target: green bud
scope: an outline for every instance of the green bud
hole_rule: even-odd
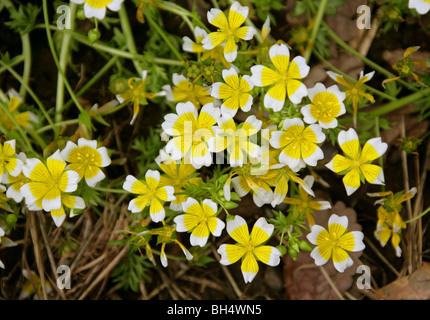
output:
[[[231,200],[236,201],[241,201],[241,200],[240,196],[236,193],[235,192],[231,192]]]
[[[301,241],[300,241],[298,245],[301,250],[311,252],[313,250],[309,243],[307,241],[303,240]]]
[[[291,242],[290,244],[289,242],[289,247],[293,249],[295,251],[299,252],[300,250],[299,244],[296,242]]]
[[[296,260],[298,256],[298,251],[297,251],[290,247],[288,250],[288,253],[293,260]]]
[[[90,29],[88,33],[88,40],[91,45],[99,39],[100,39],[101,34],[99,30],[97,29]]]
[[[287,253],[287,249],[286,247],[282,245],[278,245],[276,248],[281,252],[281,257],[285,255]]]
[[[227,210],[237,208],[239,205],[236,203],[232,201],[225,201],[223,205]]]
[[[224,192],[221,188],[219,191],[218,189],[217,195],[221,197],[225,196],[224,195]]]
[[[78,9],[76,13],[76,17],[80,20],[85,20],[86,18],[84,11],[84,9],[80,8],[82,9]]]
[[[278,123],[282,120],[282,116],[280,112],[275,112],[270,115],[270,119],[276,123]]]
[[[8,214],[6,218],[6,223],[11,226],[15,226],[15,225],[17,221],[17,216],[14,214]]]
[[[127,79],[117,75],[113,75],[110,80],[109,87],[110,91],[115,95],[120,94],[128,90],[128,81]]]

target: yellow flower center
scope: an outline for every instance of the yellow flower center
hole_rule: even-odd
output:
[[[91,7],[99,9],[105,7],[113,1],[114,0],[85,0],[86,4],[87,2],[90,7]]]

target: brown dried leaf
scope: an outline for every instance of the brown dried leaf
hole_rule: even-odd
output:
[[[409,276],[403,277],[379,289],[375,290],[375,294],[377,298],[387,300],[426,300],[430,299],[430,263],[424,262],[422,267],[414,272]]]

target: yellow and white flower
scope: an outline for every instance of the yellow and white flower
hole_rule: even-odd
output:
[[[344,151],[345,156],[337,154],[326,166],[337,174],[345,174],[343,181],[347,194],[350,195],[356,191],[360,187],[362,175],[366,181],[372,184],[384,185],[384,178],[383,169],[379,166],[371,163],[384,154],[388,147],[386,143],[382,142],[380,137],[370,139],[365,144],[362,150],[360,150],[360,145],[357,133],[352,127],[347,131],[342,130],[338,136],[338,141],[340,148]]]
[[[281,110],[285,103],[287,96],[293,104],[297,104],[301,102],[303,97],[307,95],[308,91],[305,85],[300,80],[308,75],[310,68],[303,57],[297,56],[290,62],[290,53],[286,44],[274,44],[269,51],[269,57],[276,70],[263,65],[257,65],[250,68],[252,73],[251,80],[255,86],[260,87],[272,86],[267,92],[264,97],[264,107],[272,109],[276,112]]]
[[[69,163],[69,168],[77,172],[80,179],[84,178],[89,187],[93,187],[100,181],[106,176],[100,168],[110,165],[111,161],[108,155],[106,147],[101,147],[97,148],[97,140],[88,140],[84,138],[80,138],[76,145],[73,141],[68,141],[65,148],[61,152],[62,157]]]
[[[16,91],[15,89],[10,89],[7,93],[9,100],[8,107],[8,111],[15,120],[18,125],[25,128],[31,128],[33,123],[39,123],[38,117],[33,113],[29,111],[25,111],[20,113],[19,114],[18,109],[22,102],[22,99]],[[4,126],[6,129],[11,130],[15,127],[15,123],[11,120],[9,115],[0,108],[0,126]]]
[[[190,197],[182,206],[185,213],[175,217],[174,221],[176,224],[176,232],[191,232],[190,243],[193,246],[205,246],[210,234],[216,237],[219,237],[226,224],[217,217],[218,206],[212,200],[206,199],[201,203]]]
[[[134,194],[138,194],[139,196],[129,202],[128,210],[134,213],[141,212],[145,207],[150,206],[149,211],[151,218],[153,222],[160,222],[164,220],[165,216],[164,202],[175,200],[174,189],[172,186],[160,186],[160,173],[156,170],[148,170],[145,175],[145,181],[139,180],[132,175],[128,175],[123,185],[123,189]]]
[[[82,198],[70,195],[68,193],[75,191],[79,180],[79,174],[72,170],[66,168],[67,164],[61,156],[60,150],[58,150],[46,160],[46,164],[36,158],[27,159],[26,163],[23,167],[23,174],[31,181],[21,186],[20,191],[25,199],[28,209],[34,211],[39,210],[43,210],[50,213],[57,227],[61,225],[65,218],[65,213],[63,205],[70,208],[83,209],[85,204]]]
[[[250,111],[253,102],[253,98],[250,92],[254,86],[248,75],[244,75],[240,78],[234,67],[222,70],[222,75],[225,82],[226,83],[218,82],[213,83],[211,93],[212,97],[222,100],[221,110],[222,114],[228,114],[234,117],[239,109],[245,112]]]
[[[311,253],[311,257],[315,260],[315,264],[318,266],[324,265],[332,258],[334,266],[339,272],[344,272],[345,269],[353,265],[353,261],[348,254],[347,251],[352,252],[358,252],[364,250],[365,246],[363,242],[364,234],[360,231],[348,231],[348,218],[345,216],[340,217],[333,213],[328,220],[328,230],[319,225],[313,225],[311,228],[311,232],[307,235],[307,239],[316,246]]]
[[[261,130],[262,121],[257,119],[254,115],[248,117],[246,121],[237,126],[232,116],[228,114],[224,114],[218,121],[219,127],[215,131],[215,136],[208,141],[210,151],[215,152],[221,152],[226,149],[228,153],[228,162],[232,167],[241,166],[245,163],[247,163],[247,158],[256,158],[260,156],[261,152],[260,146],[257,145],[255,135]]]
[[[227,233],[238,243],[234,244],[223,244],[219,247],[217,252],[221,255],[220,263],[224,265],[230,265],[242,259],[241,268],[245,283],[251,282],[255,277],[259,271],[258,260],[270,266],[277,266],[280,262],[281,253],[277,248],[268,245],[264,245],[269,239],[273,233],[274,229],[273,225],[268,223],[263,217],[259,218],[254,225],[250,235],[247,223],[242,217],[237,215],[232,219],[227,222]]]
[[[204,105],[214,102],[214,98],[210,95],[210,92],[203,87],[197,84],[191,82],[187,79],[182,74],[174,73],[172,77],[173,83],[173,88],[169,85],[165,85],[161,88],[166,92],[166,97],[168,101],[180,103],[192,102],[196,109],[199,110],[203,104]]]
[[[345,98],[345,93],[340,91],[337,85],[334,85],[327,88],[321,83],[317,83],[314,87],[308,89],[308,96],[312,103],[306,105],[301,108],[301,112],[304,116],[303,121],[309,124],[318,123],[323,129],[328,129],[337,127],[338,123],[337,117],[344,114],[346,111],[345,106],[343,102]]]
[[[21,172],[23,166],[23,162],[17,157],[15,150],[16,144],[16,140],[12,139],[4,142],[2,146],[0,143],[0,182],[2,182],[6,174],[9,174],[14,177],[18,176]]]
[[[240,27],[244,23],[248,16],[249,8],[245,6],[241,6],[237,0],[230,7],[228,19],[224,13],[220,9],[212,8],[207,14],[208,22],[218,28],[217,31],[209,33],[202,41],[204,49],[208,50],[212,49],[225,42],[224,51],[225,59],[229,62],[233,62],[237,56],[237,47],[236,43],[238,39],[251,40],[257,31],[253,27],[245,26]]]
[[[296,172],[307,165],[312,166],[316,166],[318,160],[324,159],[324,155],[318,144],[323,142],[326,139],[321,127],[317,124],[312,124],[306,127],[300,118],[294,118],[292,119],[285,119],[283,125],[283,131],[275,131],[271,133],[270,143],[272,147],[282,150],[279,156],[279,162],[286,164],[294,171]]]
[[[209,149],[208,142],[214,135],[213,127],[216,123],[220,115],[220,109],[214,107],[212,103],[204,105],[199,113],[191,102],[185,103],[178,103],[176,107],[176,114],[172,113],[168,114],[164,117],[165,121],[162,124],[162,128],[166,134],[172,137],[167,144],[165,149],[171,156],[172,160],[179,160],[185,157],[186,163],[191,164],[197,169],[203,166],[210,166],[212,163],[212,154]]]
[[[164,150],[161,150],[159,156],[155,160],[160,168],[164,173],[160,178],[160,186],[173,186],[176,199],[170,202],[170,209],[177,211],[182,211],[182,205],[187,199],[185,192],[185,187],[191,184],[198,185],[199,181],[201,181],[200,177],[196,176],[197,169],[190,164],[185,163],[184,157],[181,161],[177,160],[173,160],[166,154]]]
[[[91,18],[94,17],[100,20],[104,19],[106,12],[106,7],[112,11],[120,11],[121,5],[124,0],[70,0],[77,4],[84,4],[84,13],[87,18]]]
[[[3,183],[8,184],[8,187],[6,192],[6,196],[13,199],[18,203],[22,201],[23,197],[22,193],[20,191],[21,187],[25,184],[31,181],[27,178],[21,170],[21,173],[15,177],[11,175],[8,173],[3,176]],[[22,152],[17,155],[17,158],[21,160],[24,166],[25,164],[27,159],[25,154]]]
[[[420,15],[424,15],[428,13],[430,10],[430,1],[426,0],[409,0],[409,2],[408,7],[411,9],[416,9],[416,10]]]
[[[2,238],[5,234],[5,231],[0,227],[0,244],[1,242],[1,236]],[[0,268],[4,269],[5,267],[2,261],[0,259]]]

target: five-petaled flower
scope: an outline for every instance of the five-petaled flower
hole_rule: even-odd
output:
[[[84,178],[89,187],[93,187],[106,176],[100,168],[108,166],[111,162],[111,161],[108,155],[106,147],[101,147],[97,148],[97,140],[88,140],[84,138],[80,138],[77,143],[77,146],[74,142],[68,141],[65,148],[61,152],[62,157],[69,163],[69,168],[77,172],[80,179]]]
[[[353,265],[353,261],[346,251],[357,252],[364,250],[365,246],[363,242],[364,234],[360,231],[348,231],[348,218],[345,216],[340,217],[333,213],[328,220],[328,230],[319,225],[314,224],[311,228],[311,232],[307,235],[307,239],[316,246],[311,253],[311,257],[315,260],[315,264],[318,266],[324,265],[326,263],[332,258],[334,266],[339,272],[344,272],[345,269]]]
[[[140,105],[148,105],[147,99],[153,99],[157,97],[166,95],[166,92],[163,90],[157,93],[146,92],[145,90],[147,74],[147,70],[142,70],[142,77],[140,78],[133,77],[128,79],[128,85],[129,89],[122,93],[116,95],[117,100],[121,103],[129,100],[133,102],[133,115],[130,124],[134,123],[139,113],[140,109]]]
[[[259,147],[256,143],[256,139],[252,140],[259,130],[260,131],[262,122],[253,115],[248,117],[246,121],[237,126],[233,118],[228,113],[218,119],[219,128],[215,129],[215,137],[213,137],[208,141],[209,149],[213,152],[220,152],[227,149],[228,155],[228,162],[232,167],[241,166],[247,162],[247,158],[255,158],[261,155],[260,145]]]
[[[34,211],[39,210],[43,210],[50,213],[57,227],[61,225],[65,218],[65,213],[63,205],[71,209],[82,209],[86,206],[82,198],[68,194],[76,190],[80,175],[76,172],[67,168],[67,164],[61,156],[60,150],[57,150],[54,154],[47,158],[46,164],[37,158],[33,158],[27,159],[26,163],[23,167],[23,174],[31,181],[21,186],[20,191],[25,199],[28,209]]]
[[[202,247],[206,245],[210,234],[216,237],[219,237],[226,224],[217,217],[218,208],[216,203],[209,199],[204,199],[201,204],[196,199],[189,197],[186,202],[182,204],[184,213],[175,217],[174,221],[176,224],[176,232],[191,232],[190,239],[190,244],[193,246],[198,246]]]
[[[363,104],[363,98],[367,99],[370,103],[374,103],[375,101],[372,95],[366,92],[363,87],[364,83],[365,83],[371,80],[375,72],[373,71],[364,75],[363,71],[360,72],[359,80],[354,83],[346,81],[343,76],[331,71],[327,71],[328,76],[338,83],[344,86],[345,96],[345,103],[352,104],[353,110],[353,116],[354,126],[356,126],[357,114],[359,105]]]
[[[291,119],[285,119],[283,125],[283,131],[275,131],[271,133],[270,143],[274,148],[283,149],[279,155],[279,162],[286,164],[293,170],[296,172],[307,165],[312,166],[316,166],[318,160],[324,159],[324,155],[318,144],[323,142],[326,139],[321,127],[317,124],[312,124],[306,127],[300,118],[295,118]]]
[[[345,174],[343,181],[347,194],[350,195],[356,191],[360,187],[362,175],[365,179],[365,180],[372,184],[384,184],[384,177],[383,170],[380,166],[370,163],[383,155],[387,149],[388,145],[386,143],[382,142],[380,137],[370,139],[365,144],[361,151],[358,135],[352,127],[347,131],[342,130],[338,136],[338,141],[340,148],[344,151],[345,156],[337,154],[326,166],[337,174]]]
[[[245,283],[251,282],[255,277],[258,272],[259,268],[257,260],[262,262],[270,266],[277,266],[280,262],[281,253],[277,248],[268,245],[264,245],[270,238],[274,230],[274,226],[270,224],[262,217],[256,221],[250,234],[246,221],[240,216],[236,216],[232,219],[227,221],[227,233],[238,243],[234,244],[223,244],[219,247],[217,252],[221,255],[220,263],[224,265],[230,265],[242,258],[241,269]]]
[[[209,149],[208,140],[215,135],[212,127],[215,125],[220,114],[219,108],[215,108],[212,103],[204,105],[199,113],[191,102],[185,103],[178,103],[176,107],[176,114],[172,113],[168,114],[164,117],[165,121],[161,124],[165,133],[173,137],[167,144],[165,148],[166,152],[170,154],[173,160],[179,160],[185,157],[186,163],[192,164],[197,170],[204,166],[210,166],[212,163],[212,154]]]
[[[241,6],[237,0],[230,7],[228,19],[224,13],[220,9],[212,8],[207,14],[207,18],[209,23],[217,27],[217,31],[209,33],[202,41],[204,50],[210,50],[220,45],[225,43],[224,52],[225,59],[229,62],[233,62],[237,56],[237,47],[236,43],[238,39],[251,40],[257,31],[253,27],[245,26],[240,27],[245,21],[248,16],[249,8],[245,6]]]
[[[8,113],[4,111],[0,108],[0,126],[4,126],[6,129],[11,130],[15,128],[15,122],[20,126],[26,128],[31,128],[33,123],[38,123],[39,121],[38,117],[33,113],[29,111],[25,111],[20,113],[19,114],[18,109],[22,102],[22,99],[16,91],[15,89],[11,89],[7,92],[9,99],[9,103],[7,107]]]
[[[239,109],[245,112],[250,111],[253,102],[253,98],[250,92],[254,86],[248,75],[239,76],[233,66],[232,68],[223,70],[222,75],[225,83],[219,82],[212,83],[211,95],[216,98],[224,100],[221,106],[221,110],[222,114],[230,114],[233,118]]]
[[[299,186],[299,192],[298,197],[286,197],[282,202],[295,206],[297,210],[297,214],[305,214],[309,225],[311,226],[315,224],[313,216],[315,210],[325,210],[331,208],[330,202],[326,201],[319,201],[310,199],[309,195],[315,196],[309,192],[306,188],[312,188],[314,182],[314,178],[311,174],[303,178],[304,184]]]
[[[104,19],[106,12],[106,7],[112,11],[120,11],[121,5],[124,0],[70,0],[77,4],[84,4],[84,13],[87,18],[91,18],[94,17],[100,20]]]
[[[2,146],[0,143],[0,181],[1,183],[5,176],[8,172],[11,176],[18,176],[21,172],[23,166],[23,162],[17,157],[15,150],[16,144],[16,140],[12,139],[4,142]]]
[[[337,117],[344,114],[346,111],[343,101],[345,98],[345,93],[340,91],[337,85],[334,85],[327,88],[321,83],[317,83],[314,87],[308,89],[308,96],[312,103],[306,105],[301,108],[301,112],[304,116],[303,121],[309,124],[318,123],[323,129],[336,128],[338,125]]]
[[[133,175],[128,175],[123,185],[123,189],[134,194],[138,194],[139,196],[129,202],[128,209],[134,213],[141,212],[145,207],[150,206],[149,211],[151,218],[153,222],[159,222],[164,220],[165,216],[164,202],[175,200],[174,189],[172,186],[160,186],[160,173],[156,170],[147,170],[145,177],[145,181],[136,179]]]
[[[199,110],[203,104],[204,105],[214,102],[214,98],[210,96],[210,92],[203,87],[186,79],[184,75],[176,73],[172,75],[173,87],[169,85],[164,85],[162,88],[166,94],[166,98],[168,101],[175,102],[179,103],[192,102],[196,109]]]
[[[264,107],[272,109],[276,112],[283,108],[287,96],[293,104],[297,104],[301,102],[303,97],[307,95],[308,91],[305,85],[300,80],[308,75],[310,68],[303,57],[297,56],[290,62],[290,53],[286,44],[274,44],[269,51],[269,57],[276,70],[263,65],[257,65],[250,68],[252,73],[251,80],[255,86],[260,87],[272,86],[267,92],[264,97]]]

